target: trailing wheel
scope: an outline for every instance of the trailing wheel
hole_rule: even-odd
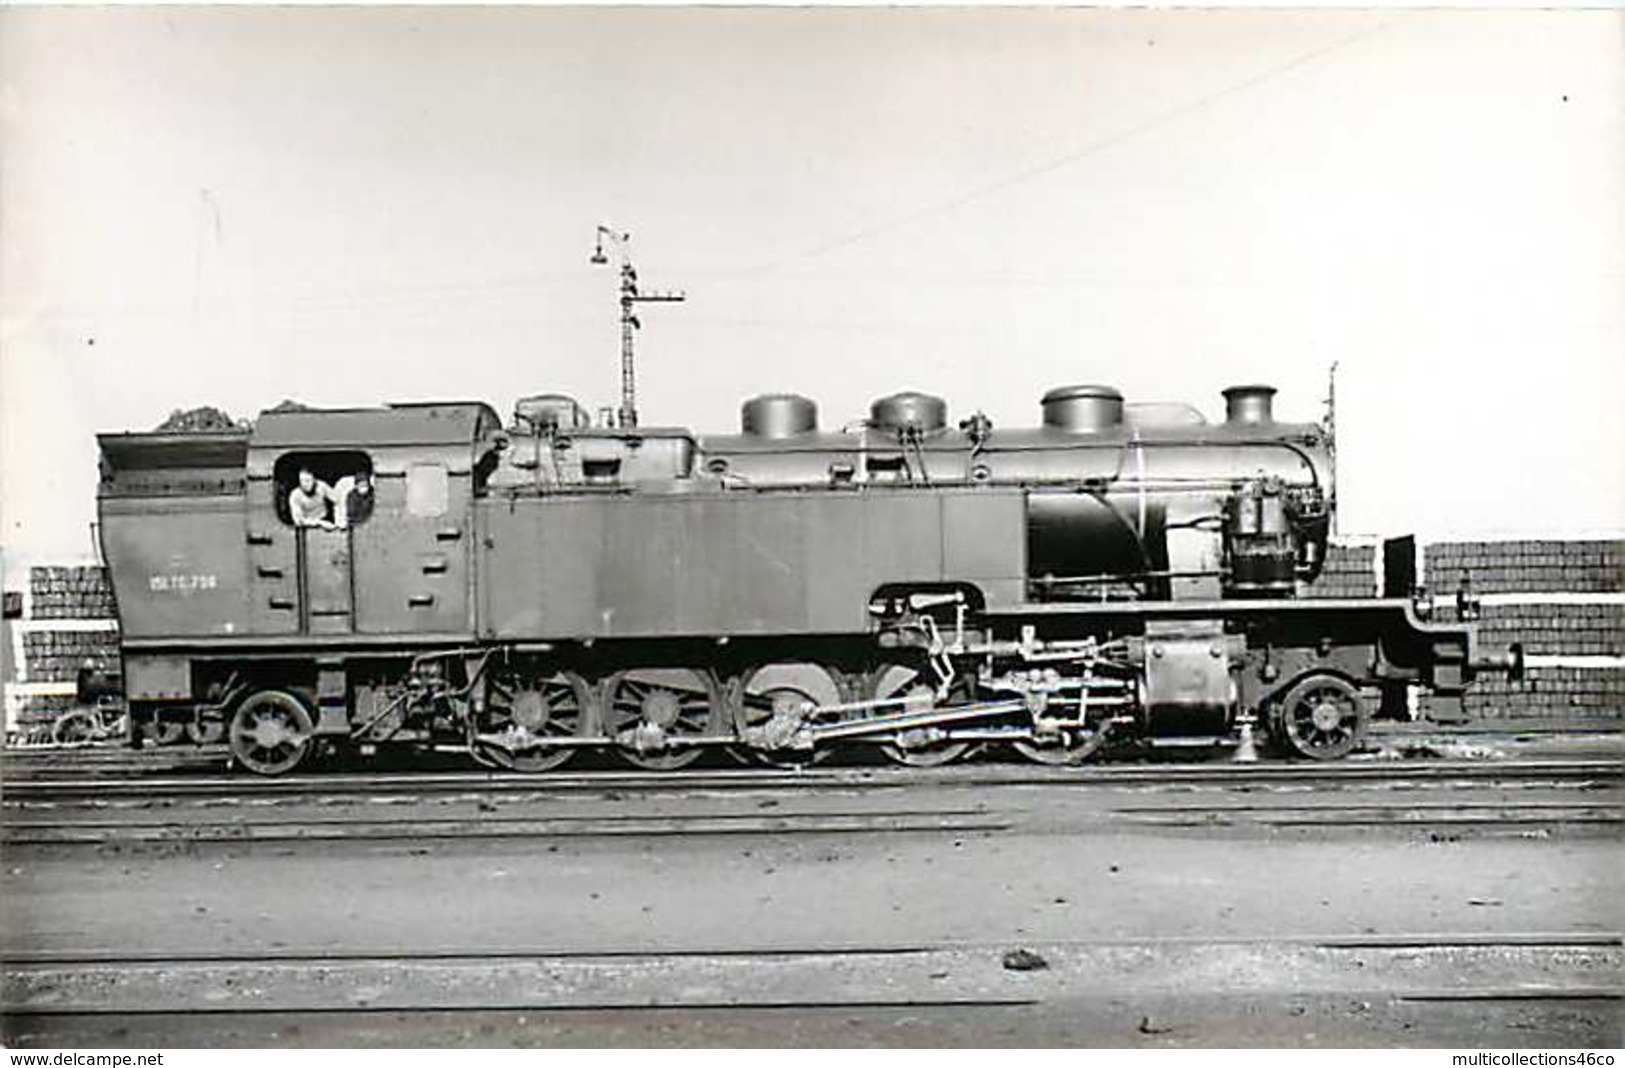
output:
[[[824,760],[832,749],[797,748],[792,743],[793,735],[804,722],[803,712],[807,707],[841,704],[846,698],[846,686],[837,670],[813,662],[781,661],[761,665],[746,672],[739,680],[736,704],[736,732],[747,744],[747,753],[751,759],[774,766],[806,766]]]
[[[96,740],[98,736],[99,726],[95,713],[84,709],[78,709],[64,714],[53,722],[51,732],[52,741],[57,744],[68,745],[84,744]]]
[[[1273,723],[1275,736],[1295,755],[1318,760],[1339,759],[1354,750],[1363,740],[1368,716],[1362,696],[1354,685],[1342,677],[1329,674],[1315,674],[1305,678],[1294,685],[1275,707]]]
[[[590,729],[591,690],[585,680],[575,673],[563,672],[540,678],[520,671],[503,671],[492,675],[487,684],[485,717],[476,746],[477,756],[510,771],[541,772],[562,766],[576,754],[578,746],[535,746],[537,739],[583,737]]]
[[[244,767],[259,775],[277,775],[291,771],[307,757],[313,748],[313,720],[304,702],[293,694],[282,690],[268,689],[249,694],[232,713],[228,734],[233,757]]]
[[[607,735],[616,743],[621,757],[636,767],[652,770],[673,770],[690,765],[704,753],[703,746],[683,744],[684,739],[712,736],[724,723],[720,688],[709,673],[683,668],[644,668],[618,672],[605,683],[604,720]]]
[[[871,674],[868,687],[870,698],[876,700],[906,699],[905,705],[883,707],[875,712],[876,717],[928,711],[969,702],[970,692],[967,680],[961,677],[952,682],[946,700],[938,702],[929,676],[919,668],[902,664],[884,665]],[[943,740],[934,726],[901,730],[880,746],[882,753],[893,762],[910,767],[938,767],[960,759],[978,747],[974,742]]]

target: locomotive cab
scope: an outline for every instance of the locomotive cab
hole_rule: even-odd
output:
[[[424,404],[346,411],[271,411],[261,416],[251,439],[247,462],[248,515],[245,535],[254,632],[263,635],[458,636],[472,631],[468,590],[471,506],[479,487],[476,474],[497,419],[486,405]],[[361,474],[371,478],[375,500],[367,516],[355,521],[341,514],[340,501],[332,500],[320,521],[301,524],[290,512],[289,499],[301,470],[309,470],[328,492]]]
[[[258,702],[260,728],[259,770],[278,770],[301,760],[315,734],[349,734],[350,666],[363,663],[356,646],[389,651],[425,642],[465,642],[472,630],[470,521],[477,476],[497,420],[484,404],[449,404],[338,411],[286,409],[263,413],[252,429],[184,434],[102,435],[103,477],[99,493],[100,537],[119,607],[126,691],[136,721],[183,720],[197,737],[212,737],[247,704]],[[348,515],[332,490],[362,477],[375,487],[366,514]],[[297,523],[289,501],[305,471],[321,514]]]

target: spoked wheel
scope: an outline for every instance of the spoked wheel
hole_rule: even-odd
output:
[[[708,736],[722,726],[720,689],[709,674],[685,668],[647,668],[619,672],[610,678],[605,687],[605,725],[610,738],[617,743],[620,756],[634,766],[650,770],[673,770],[688,766],[703,755],[704,747],[680,744],[680,739]]]
[[[892,664],[880,668],[871,674],[868,691],[873,700],[907,698],[908,704],[878,709],[875,715],[884,716],[916,711],[925,712],[939,705],[929,676],[915,666]],[[979,746],[975,742],[933,740],[928,728],[900,732],[880,747],[882,753],[893,762],[912,767],[938,767],[962,758]],[[941,705],[956,705],[969,701],[969,688],[966,679],[955,678],[947,698]]]
[[[65,714],[58,718],[52,726],[51,734],[53,743],[65,745],[82,744],[95,740],[98,734],[98,725],[95,714],[87,710],[79,709]]]
[[[1275,717],[1276,734],[1294,754],[1318,760],[1331,760],[1345,757],[1363,741],[1367,718],[1364,702],[1357,688],[1338,675],[1320,674],[1310,676],[1294,685],[1277,706]]]
[[[278,775],[294,770],[313,749],[313,721],[304,703],[291,693],[279,690],[263,690],[250,695],[240,703],[230,719],[229,740],[233,755],[248,770],[261,775]]]
[[[514,671],[493,674],[487,686],[485,726],[478,732],[491,740],[477,742],[478,755],[501,768],[523,772],[541,772],[562,766],[577,753],[576,746],[525,746],[541,738],[576,738],[585,735],[589,727],[590,690],[584,679],[568,671],[541,678]]]
[[[827,758],[832,748],[799,749],[774,742],[780,731],[789,732],[800,722],[802,709],[809,705],[825,706],[843,703],[847,691],[836,670],[812,662],[785,661],[766,664],[750,670],[740,679],[737,706],[737,733],[747,739],[747,731],[768,735],[763,742],[749,743],[745,751],[750,759],[773,766],[809,766]]]

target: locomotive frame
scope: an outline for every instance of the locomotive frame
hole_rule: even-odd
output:
[[[913,392],[880,399],[855,430],[821,435],[810,400],[774,394],[744,404],[740,435],[699,437],[685,428],[593,426],[570,399],[545,395],[521,401],[509,426],[485,403],[407,404],[378,409],[266,411],[249,431],[101,435],[100,538],[120,612],[125,689],[134,721],[223,726],[237,763],[262,775],[292,771],[322,744],[368,752],[381,745],[455,746],[492,765],[528,771],[557,767],[583,748],[611,749],[641,768],[677,769],[717,746],[771,761],[812,761],[838,745],[871,744],[904,765],[939,765],[999,742],[1040,763],[1077,764],[1115,738],[1166,746],[1241,744],[1258,727],[1296,757],[1336,759],[1360,744],[1373,688],[1392,709],[1412,684],[1457,701],[1477,671],[1518,669],[1519,650],[1485,653],[1470,622],[1432,623],[1404,574],[1391,574],[1382,599],[1312,600],[1293,595],[1323,564],[1333,495],[1329,434],[1315,424],[1276,424],[1268,386],[1227,390],[1227,420],[1214,426],[1184,406],[1129,406],[1109,387],[1077,386],[1046,394],[1041,428],[997,431],[980,412],[952,430],[941,400]],[[361,468],[373,476],[377,503],[366,521],[338,529],[293,526],[284,503],[299,466],[330,479]]]

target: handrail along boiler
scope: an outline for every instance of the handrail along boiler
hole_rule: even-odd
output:
[[[835,432],[820,430],[816,404],[792,393],[745,401],[738,434],[698,435],[685,428],[595,424],[573,399],[549,394],[524,399],[508,426],[482,402],[415,404],[351,410],[271,409],[247,429],[101,435],[100,538],[119,606],[127,698],[137,721],[223,727],[237,763],[257,773],[286,773],[323,745],[369,752],[383,744],[466,747],[484,763],[533,771],[558,766],[585,747],[611,749],[642,768],[679,768],[719,745],[768,761],[810,761],[841,745],[871,744],[901,764],[936,765],[996,743],[1043,763],[1078,763],[1113,739],[1157,745],[1221,745],[1260,731],[1296,757],[1339,758],[1360,743],[1372,691],[1393,702],[1412,684],[1456,702],[1477,671],[1518,669],[1518,650],[1485,655],[1470,622],[1432,623],[1400,575],[1378,599],[1298,598],[1324,566],[1334,498],[1328,433],[1319,425],[1276,422],[1269,386],[1227,389],[1225,420],[1211,424],[1189,405],[1130,404],[1113,388],[1081,384],[1048,391],[1036,427],[1000,428],[979,412],[954,425],[941,398],[907,391],[875,400],[867,419]],[[284,503],[301,468],[329,483],[365,471],[376,501],[358,522],[296,527]]]

